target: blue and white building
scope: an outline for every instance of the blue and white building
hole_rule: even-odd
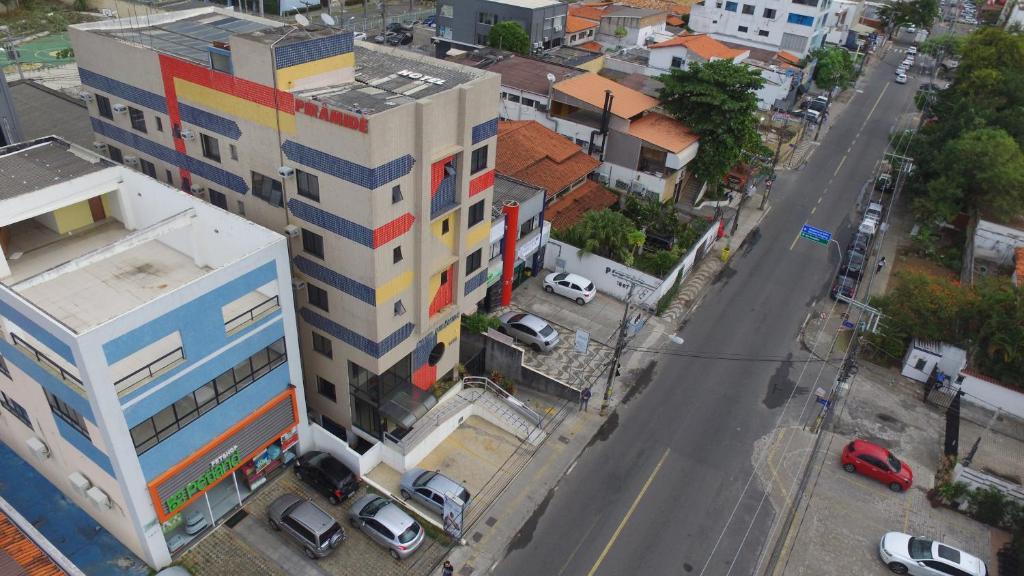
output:
[[[801,58],[822,46],[834,17],[835,7],[832,0],[705,0],[692,6],[689,25],[696,32],[709,34],[719,40],[736,43],[755,48],[789,52]]]
[[[0,438],[112,534],[153,567],[163,567],[190,541],[225,519],[303,447],[308,435],[286,238],[85,149],[51,136],[0,149]]]

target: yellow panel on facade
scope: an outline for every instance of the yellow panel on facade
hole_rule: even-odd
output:
[[[450,215],[431,223],[431,228],[433,235],[443,242],[444,244],[449,250],[454,251],[455,243],[455,236],[451,222],[452,216]],[[442,234],[444,222],[449,222],[448,233],[446,234]]]
[[[63,234],[73,231],[93,223],[92,214],[87,200],[55,210],[53,213],[58,233]]]
[[[108,198],[111,194],[105,194],[101,196],[101,200],[105,214],[110,215],[111,213],[110,202]]]
[[[376,300],[378,303],[390,300],[406,289],[412,284],[413,276],[413,271],[408,271],[397,276],[391,280],[379,286],[376,290]]]
[[[459,337],[461,320],[457,319],[437,333],[437,339],[439,342],[443,342],[447,345],[451,345]]]
[[[205,108],[218,111],[227,116],[245,120],[271,128],[276,129],[278,125],[275,116],[275,110],[265,106],[176,78],[175,83],[175,89],[179,99],[191,101]],[[295,122],[294,115],[281,113],[280,118],[280,127],[283,132],[290,133],[295,133]]]
[[[280,69],[277,73],[277,87],[282,90],[290,91],[295,81],[327,73],[344,68],[352,68],[355,63],[354,53],[351,52]]]
[[[490,223],[482,222],[469,230],[466,237],[466,246],[474,246],[488,240],[490,236]]]

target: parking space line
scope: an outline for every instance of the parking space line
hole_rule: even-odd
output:
[[[910,492],[906,490],[904,499],[905,501],[904,513],[903,532],[907,534],[909,523],[909,517],[911,509],[911,501]]]

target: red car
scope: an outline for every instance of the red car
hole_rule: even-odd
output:
[[[887,484],[892,491],[897,492],[905,491],[911,487],[913,480],[913,474],[911,468],[905,463],[901,461],[885,448],[864,440],[857,439],[850,442],[842,451],[841,462],[844,469],[851,473],[857,472]]]

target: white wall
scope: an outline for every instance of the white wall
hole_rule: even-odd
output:
[[[983,220],[979,220],[974,237],[974,258],[988,260],[1003,266],[1013,265],[1014,248],[1024,246],[1024,231]]]
[[[1021,391],[987,381],[967,373],[962,373],[963,379],[960,384],[961,390],[965,392],[964,401],[990,409],[995,406],[1015,416],[1024,418],[1024,395]]]
[[[689,62],[689,51],[683,46],[668,46],[664,47],[651,49],[648,64],[652,68],[659,69],[664,73],[671,69],[672,58],[677,57],[683,59],[683,69],[687,69]]]
[[[354,471],[360,476],[364,476],[377,465],[381,462],[382,445],[379,441],[363,454],[354,451],[343,441],[334,435],[328,432],[317,424],[311,422],[309,426],[311,442],[310,449],[329,453],[346,465],[349,469]]]
[[[938,356],[911,346],[904,360],[903,368],[901,374],[906,377],[923,383],[927,381],[933,369],[939,360]],[[920,370],[915,367],[919,360],[924,360],[926,363],[923,369]]]
[[[511,95],[516,97],[520,100],[519,104],[502,97],[499,103],[499,115],[503,120],[521,121],[533,120],[553,130],[555,122],[548,118],[546,112],[539,110],[533,106],[526,106],[521,103],[523,98],[527,98],[545,106],[549,105],[547,95],[539,95],[534,93],[502,86],[501,91],[503,95]]]

